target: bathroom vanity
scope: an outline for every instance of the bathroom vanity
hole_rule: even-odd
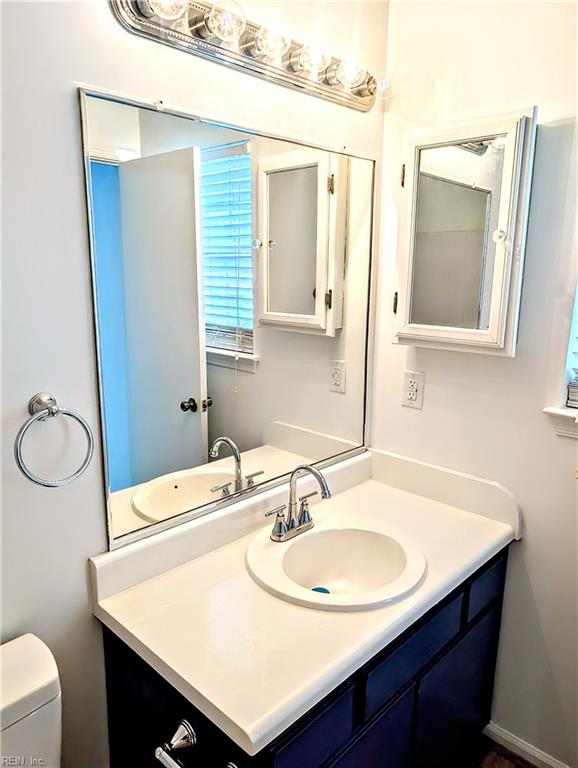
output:
[[[505,549],[486,564],[392,643],[386,647],[256,755],[249,756],[110,630],[104,629],[111,759],[112,768],[133,764],[152,767],[160,765],[154,757],[155,748],[164,743],[182,718],[189,721],[198,739],[195,746],[172,753],[185,766],[300,768],[350,768],[359,767],[426,768],[466,766],[484,726],[489,723],[507,556]],[[306,648],[296,648],[293,656],[281,663],[298,664]],[[127,738],[127,733],[139,734],[137,739]]]
[[[508,547],[519,534],[516,503],[494,484],[476,480],[479,486],[468,492],[480,507],[493,507],[489,517],[452,506],[470,480],[438,469],[431,499],[402,487],[402,471],[394,478],[397,457],[389,460],[386,485],[374,451],[326,470],[334,498],[311,506],[316,528],[389,530],[391,537],[410,537],[427,561],[427,572],[410,593],[370,610],[326,610],[295,604],[266,590],[251,577],[247,563],[247,550],[263,533],[263,512],[277,505],[279,497],[244,502],[221,513],[221,519],[202,518],[91,561],[95,591],[94,612],[104,625],[111,760],[112,768],[128,765],[158,766],[157,748],[184,766],[306,768],[386,765],[391,768],[464,766],[490,716]],[[195,730],[195,746],[170,751],[170,739],[183,719]],[[415,467],[416,482],[424,484],[426,475]],[[307,478],[303,490],[314,488]],[[302,536],[315,537],[315,528]],[[291,544],[270,543],[280,549]]]

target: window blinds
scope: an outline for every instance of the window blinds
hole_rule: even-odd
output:
[[[201,154],[201,207],[205,316],[207,346],[246,353],[253,353],[253,281],[252,236],[252,163],[246,142],[239,144],[205,150]]]

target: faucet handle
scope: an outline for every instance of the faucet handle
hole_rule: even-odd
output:
[[[211,492],[216,492],[221,490],[223,492],[222,495],[224,497],[231,495],[230,488],[232,481],[229,481],[225,483],[219,484],[210,488]]]
[[[286,505],[282,505],[266,513],[265,512],[265,517],[276,515],[275,522],[270,537],[274,541],[282,541],[287,533],[287,525],[285,519],[285,513]]]
[[[319,494],[317,491],[314,491],[299,497],[300,505],[298,520],[298,524],[299,526],[310,523],[312,519],[311,518],[309,508],[309,499]]]
[[[248,474],[244,477],[247,482],[247,487],[253,487],[255,484],[254,478],[263,474],[264,474],[264,470],[260,470]]]
[[[267,517],[271,516],[275,514],[279,516],[283,516],[284,518],[284,509],[285,511],[287,505],[284,504],[265,513],[264,516]]]

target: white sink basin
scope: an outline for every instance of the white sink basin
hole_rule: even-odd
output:
[[[227,482],[231,482],[230,491],[234,494],[234,473],[222,471],[211,471],[185,470],[160,477],[142,486],[134,495],[131,501],[134,511],[141,517],[150,522],[158,522],[190,510],[195,507],[212,501],[221,497],[221,492],[212,492],[211,488]]]
[[[286,543],[271,542],[269,528],[256,535],[248,547],[246,561],[249,572],[258,584],[271,593],[290,602],[319,609],[337,611],[350,611],[374,608],[402,599],[420,583],[426,571],[426,561],[420,549],[406,536],[398,532],[357,527],[330,527],[326,524],[300,535]]]

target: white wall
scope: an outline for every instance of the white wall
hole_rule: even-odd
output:
[[[38,634],[55,652],[63,683],[65,768],[102,768],[107,765],[106,722],[101,642],[98,623],[90,616],[86,558],[106,549],[105,513],[100,452],[88,244],[81,142],[76,86],[80,82],[151,102],[162,98],[166,105],[214,119],[361,152],[380,154],[383,115],[377,109],[365,115],[279,87],[129,34],[118,25],[104,1],[2,3],[3,85],[3,353],[2,436],[3,443],[2,604],[3,641],[29,630]],[[85,475],[69,487],[54,491],[34,486],[19,474],[11,457],[15,432],[26,417],[27,398],[43,388],[53,391],[63,405],[81,412],[95,428],[98,444],[95,459]],[[265,9],[288,21],[292,34],[303,37],[317,31],[335,50],[364,60],[377,74],[384,70],[386,7],[383,3],[268,3],[254,5],[256,15]],[[34,467],[50,476],[71,470],[82,449],[75,433],[56,422],[38,426],[29,443],[37,454]]]
[[[576,277],[575,228],[576,214],[575,155],[576,61],[576,23],[574,3],[517,3],[435,2],[394,2],[390,7],[388,27],[388,68],[394,76],[394,94],[387,103],[383,200],[383,260],[379,286],[380,306],[376,345],[372,445],[497,480],[510,487],[521,501],[525,514],[525,537],[511,552],[493,718],[503,727],[571,766],[577,765],[577,640],[576,501],[575,490],[576,442],[558,437],[542,407],[562,403],[565,353]],[[393,324],[390,299],[396,287],[394,260],[398,227],[403,225],[407,193],[399,188],[399,165],[407,159],[402,149],[404,133],[419,126],[488,116],[537,104],[541,109],[517,357],[513,360],[392,346]],[[424,411],[400,407],[403,369],[426,371]]]

